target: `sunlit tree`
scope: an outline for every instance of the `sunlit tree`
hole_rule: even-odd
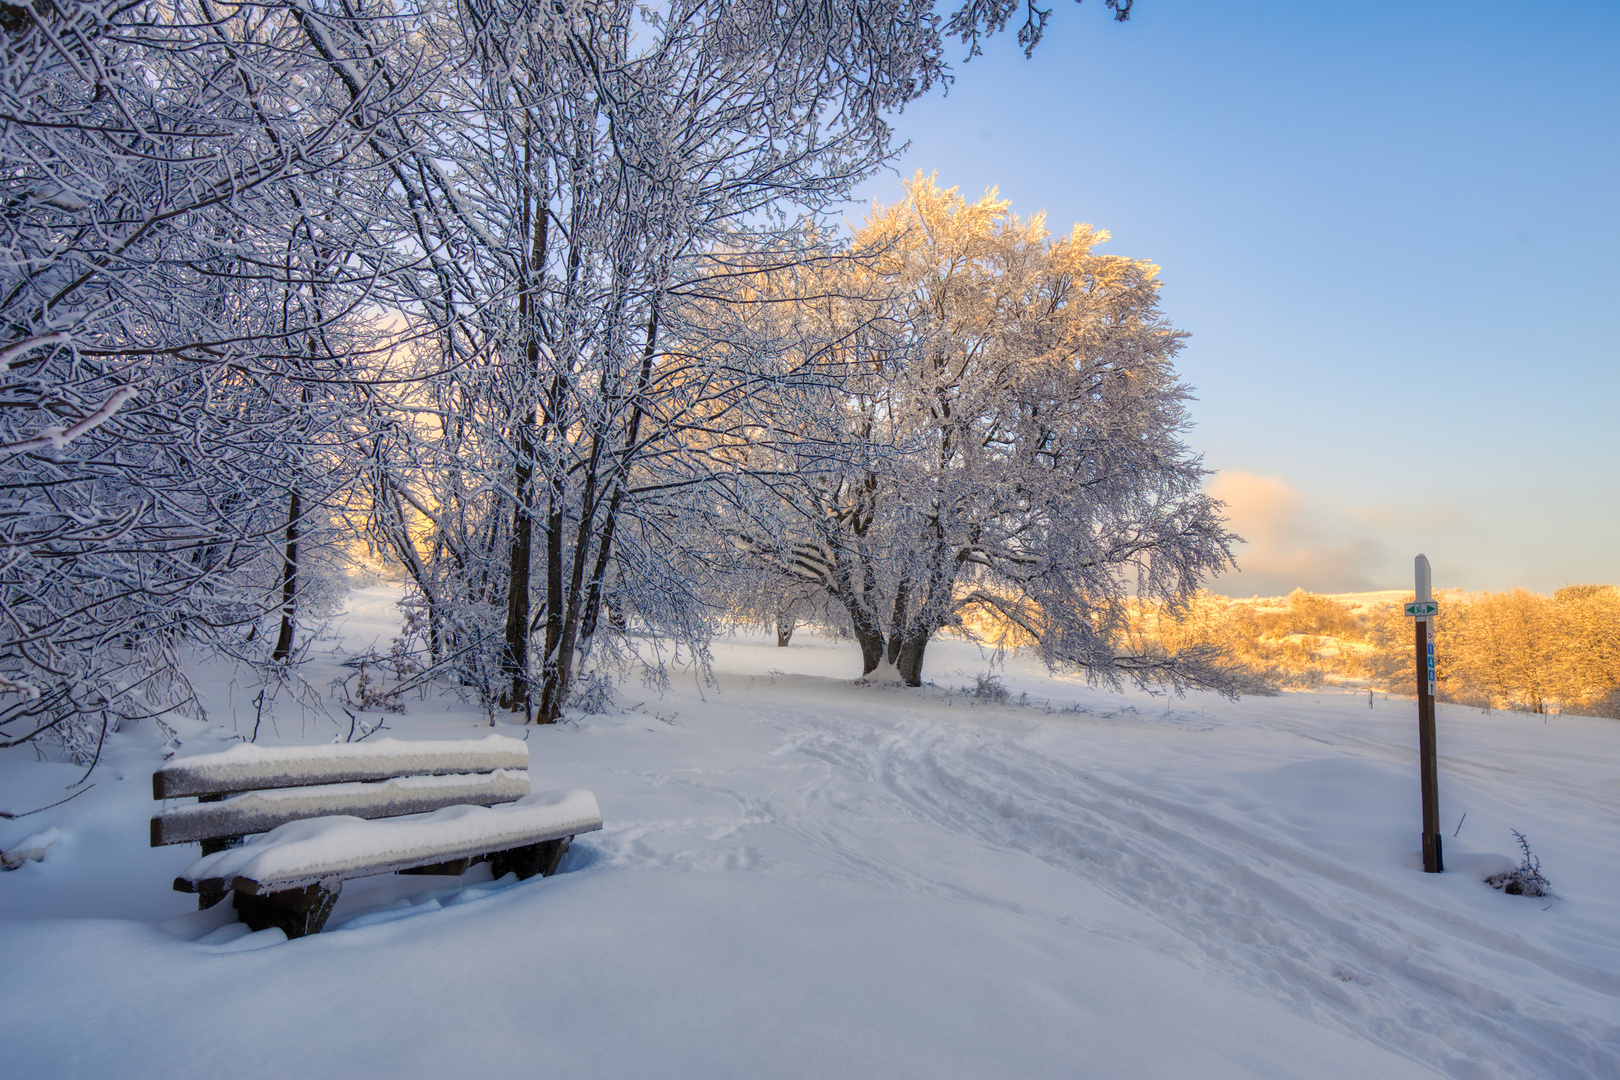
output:
[[[800,512],[794,542],[750,540],[797,576],[815,580],[845,608],[869,672],[890,663],[907,684],[920,684],[925,649],[934,635],[976,609],[1014,626],[1054,665],[1080,666],[1101,679],[1223,685],[1218,649],[1201,645],[1179,653],[1129,650],[1124,635],[1132,595],[1177,607],[1191,597],[1203,579],[1230,564],[1231,536],[1201,485],[1206,472],[1182,442],[1187,394],[1172,365],[1183,338],[1159,313],[1157,269],[1145,262],[1095,252],[1107,235],[1084,225],[1053,238],[1040,218],[1018,219],[993,192],[972,203],[918,175],[899,204],[877,209],[856,240],[846,292],[884,298],[887,326],[869,323],[842,345],[849,379],[827,398],[833,439],[851,451],[840,465],[804,463],[790,503]]]

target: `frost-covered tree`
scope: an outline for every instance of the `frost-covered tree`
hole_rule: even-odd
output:
[[[699,642],[704,623],[689,581],[713,560],[686,524],[714,511],[704,495],[745,430],[745,405],[772,398],[785,373],[774,347],[737,348],[751,333],[711,304],[734,273],[759,273],[761,251],[785,265],[805,256],[797,218],[834,204],[888,153],[887,116],[946,75],[933,0],[678,2],[471,0],[375,5],[349,0],[44,0],[0,6],[0,236],[0,510],[0,742],[56,732],[82,757],[115,720],[175,701],[175,648],[187,640],[291,658],[312,549],[332,539],[334,514],[361,515],[418,579],[435,648],[513,705],[555,718],[598,626],[640,617]],[[950,17],[948,31],[971,43],[1006,26],[1012,6],[975,0]],[[369,477],[363,499],[345,499],[349,468]]]
[[[741,311],[721,302],[729,280],[812,258],[816,244],[800,219],[837,204],[889,151],[887,116],[942,75],[938,27],[926,0],[877,0],[844,6],[793,0],[683,0],[647,9],[628,2],[554,5],[517,0],[465,0],[433,27],[434,45],[456,76],[442,93],[459,104],[452,120],[429,129],[425,151],[435,169],[422,200],[400,204],[417,221],[438,190],[424,270],[400,286],[397,303],[432,345],[428,362],[446,373],[417,396],[396,401],[419,420],[390,428],[386,464],[376,472],[379,533],[421,582],[437,617],[466,627],[461,653],[489,694],[487,673],[499,667],[501,705],[554,721],[605,626],[632,619],[698,647],[708,632],[708,614],[693,582],[714,557],[698,524],[727,480],[730,449],[746,443],[755,411],[794,395],[787,353],[751,338]]]
[[[373,337],[362,316],[375,268],[392,250],[367,239],[380,164],[370,130],[409,104],[401,86],[373,85],[352,96],[334,73],[333,60],[376,20],[304,4],[61,1],[0,7],[0,239],[0,729],[7,745],[51,731],[79,758],[91,758],[110,724],[171,706],[185,689],[174,672],[181,643],[261,644],[279,660],[290,654],[301,575],[342,474],[337,464],[349,435],[351,373]]]
[[[1020,220],[992,193],[972,203],[918,175],[899,204],[879,209],[858,234],[845,293],[885,298],[888,325],[868,323],[842,340],[849,377],[825,402],[834,426],[827,436],[853,452],[840,461],[782,462],[783,474],[798,474],[777,513],[797,512],[797,527],[748,535],[744,542],[799,580],[814,580],[844,607],[868,671],[892,664],[907,684],[920,684],[925,650],[934,634],[972,614],[1014,629],[1052,665],[1081,667],[1101,679],[1229,686],[1217,653],[1204,646],[1175,654],[1124,648],[1131,597],[1176,605],[1192,596],[1203,579],[1229,565],[1231,542],[1216,503],[1200,490],[1206,472],[1182,442],[1188,393],[1172,366],[1184,337],[1161,316],[1155,266],[1092,250],[1107,235],[1084,225],[1054,239],[1039,218]],[[829,325],[848,317],[825,306]]]

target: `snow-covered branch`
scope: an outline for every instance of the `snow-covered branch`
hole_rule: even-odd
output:
[[[49,333],[31,336],[0,351],[0,370],[8,370],[33,351],[50,346],[67,343],[72,340],[72,335],[65,331],[57,331]]]
[[[59,425],[53,425],[43,428],[32,438],[10,443],[0,443],[0,457],[47,448],[59,452],[79,438],[95,430],[111,418],[124,403],[138,395],[134,386],[124,386],[118,388],[100,407],[66,428]]]

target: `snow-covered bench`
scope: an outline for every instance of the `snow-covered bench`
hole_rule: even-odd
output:
[[[480,740],[417,742],[394,741],[307,747],[267,748],[244,744],[223,752],[173,760],[153,775],[154,798],[164,800],[196,795],[198,802],[166,808],[151,820],[152,846],[200,841],[204,854],[175,880],[175,890],[199,893],[201,906],[209,906],[234,889],[239,917],[255,930],[279,925],[291,938],[320,931],[346,879],[391,872],[461,874],[473,863],[487,859],[497,877],[513,871],[521,878],[552,874],[574,835],[602,828],[595,797],[587,790],[529,794],[527,743],[492,734]]]

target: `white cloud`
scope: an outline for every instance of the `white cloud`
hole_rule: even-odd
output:
[[[1379,543],[1353,526],[1346,517],[1311,504],[1279,477],[1260,476],[1244,472],[1221,471],[1208,483],[1209,494],[1225,503],[1229,527],[1246,540],[1234,550],[1241,570],[1222,575],[1208,583],[1212,591],[1235,596],[1286,594],[1296,588],[1325,593],[1364,591],[1384,587],[1374,576],[1387,555]]]

